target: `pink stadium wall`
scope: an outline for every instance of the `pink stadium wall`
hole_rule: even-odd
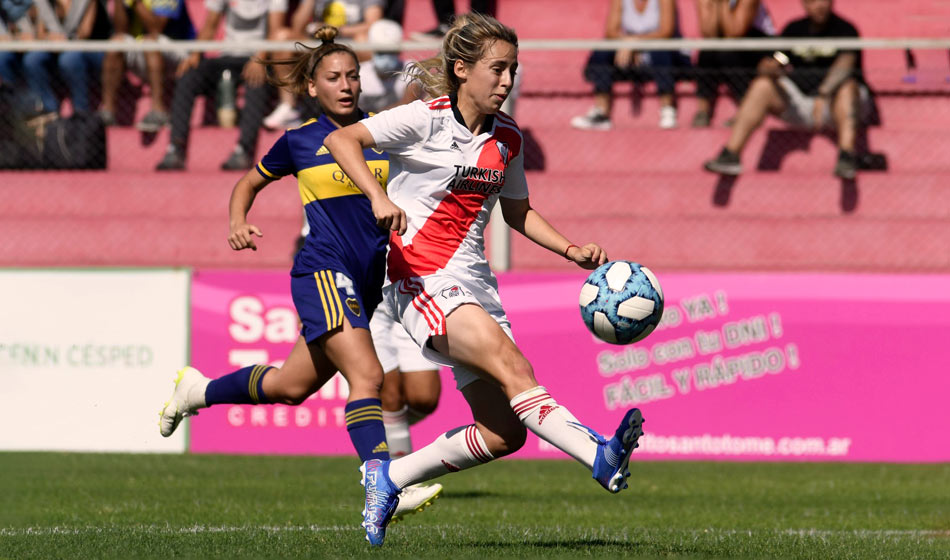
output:
[[[770,129],[782,134],[784,126],[771,121],[754,137],[744,157],[748,172],[732,185],[700,171],[701,163],[719,150],[727,132],[719,125],[733,113],[725,99],[711,129],[662,131],[655,128],[653,99],[648,97],[639,117],[619,110],[616,129],[604,135],[575,130],[568,125],[569,116],[585,111],[591,101],[580,71],[587,53],[523,52],[524,90],[516,116],[544,154],[545,168],[528,172],[533,204],[573,240],[598,240],[612,256],[648,262],[657,270],[739,270],[940,271],[950,269],[950,189],[944,188],[950,175],[950,113],[947,109],[946,52],[919,52],[919,66],[932,69],[941,84],[902,84],[903,60],[900,50],[867,52],[866,63],[871,83],[879,91],[883,125],[869,130],[870,147],[889,156],[889,171],[861,173],[854,183],[843,183],[829,176],[835,153],[832,143],[816,137],[788,155],[777,172],[755,170]],[[207,127],[194,130],[189,172],[162,174],[151,171],[165,149],[167,131],[147,146],[132,128],[110,129],[108,172],[0,172],[0,266],[76,266],[101,265],[287,268],[300,222],[299,199],[291,179],[269,188],[259,199],[251,216],[266,232],[261,251],[234,253],[227,248],[227,198],[239,175],[216,170],[235,140],[236,131]],[[500,17],[518,29],[524,38],[600,37],[606,1],[514,0],[500,2]],[[837,0],[836,9],[857,23],[865,36],[937,36],[944,34],[949,8],[937,0],[901,4],[876,0]],[[516,236],[512,244],[514,269],[564,269],[560,260]],[[428,0],[408,1],[407,30],[427,29],[434,23]],[[798,0],[767,1],[779,25],[801,13]],[[685,35],[696,36],[692,2],[679,2]],[[691,84],[682,84],[681,124],[692,115]],[[277,137],[269,133],[261,135],[261,151]]]

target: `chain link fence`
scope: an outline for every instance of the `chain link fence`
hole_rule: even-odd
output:
[[[573,240],[597,240],[616,258],[630,258],[668,269],[918,270],[950,270],[950,195],[946,186],[950,173],[950,59],[945,45],[896,45],[864,51],[863,70],[854,93],[855,138],[846,151],[850,167],[844,170],[835,113],[839,89],[826,96],[825,124],[814,125],[814,91],[805,91],[803,100],[783,88],[783,78],[757,79],[756,63],[775,49],[738,46],[744,66],[703,64],[696,42],[683,41],[673,50],[641,51],[617,69],[611,54],[580,47],[522,46],[518,93],[510,110],[523,129],[533,205]],[[286,266],[302,216],[291,178],[261,197],[251,215],[273,231],[268,255],[251,260],[227,250],[227,197],[240,173],[252,167],[287,126],[320,113],[310,100],[296,100],[299,114],[274,126],[264,126],[278,99],[273,87],[248,88],[241,78],[247,59],[229,58],[203,68],[201,79],[190,82],[194,103],[175,103],[182,83],[167,65],[160,106],[171,115],[167,120],[149,120],[157,104],[147,77],[127,69],[118,88],[114,112],[101,112],[102,82],[91,69],[82,95],[62,70],[64,53],[0,51],[21,74],[0,84],[0,264],[5,266],[76,265]],[[747,136],[735,161],[721,156],[750,116],[741,101],[763,88],[774,88],[784,111],[767,115]],[[511,264],[516,270],[558,267],[550,255],[517,236],[511,240]],[[179,166],[165,166],[175,127],[187,129],[187,144]],[[402,58],[419,58],[432,52],[409,48]],[[394,99],[381,95],[367,109],[379,109]],[[363,89],[376,88],[387,85],[385,76]],[[120,56],[143,55],[147,49],[139,47]],[[32,73],[45,67],[46,85]]]

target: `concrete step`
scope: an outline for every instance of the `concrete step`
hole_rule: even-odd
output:
[[[686,217],[661,215],[651,217],[594,219],[561,217],[552,221],[560,231],[575,243],[597,242],[604,247],[610,258],[631,260],[647,264],[659,272],[666,270],[776,270],[807,271],[811,270],[916,272],[946,270],[950,265],[950,222],[945,220],[889,219],[853,217],[798,218],[711,216]],[[570,269],[573,265],[515,234],[512,247],[512,266],[516,269]]]

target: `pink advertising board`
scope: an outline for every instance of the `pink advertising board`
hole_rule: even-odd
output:
[[[596,342],[581,322],[576,301],[584,273],[500,275],[500,289],[520,347],[533,364],[539,381],[582,421],[601,432],[610,432],[626,407],[639,406],[646,419],[644,439],[636,454],[642,459],[785,460],[934,462],[950,460],[950,438],[946,409],[950,380],[945,368],[950,358],[950,276],[771,274],[658,274],[667,299],[662,326],[645,340],[628,347]],[[199,272],[192,276],[192,363],[213,378],[250,363],[278,363],[287,355],[297,335],[287,273]],[[300,407],[227,405],[205,410],[191,422],[190,449],[195,452],[323,454],[353,454],[343,423],[346,385],[339,377]],[[415,445],[422,446],[447,429],[470,423],[472,418],[448,371],[442,370],[443,392],[438,411],[412,428]],[[532,435],[516,458],[565,457]]]

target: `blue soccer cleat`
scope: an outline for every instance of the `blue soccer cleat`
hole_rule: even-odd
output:
[[[389,461],[384,461],[377,459],[372,459],[363,463],[360,468],[362,475],[361,483],[365,489],[365,503],[362,526],[366,531],[366,539],[374,546],[381,546],[384,540],[387,527],[398,505],[400,490],[389,478]]]
[[[626,413],[614,436],[608,441],[602,442],[598,449],[593,468],[593,476],[604,488],[613,493],[617,492],[628,487],[625,479],[630,476],[628,465],[631,453],[638,445],[637,441],[643,434],[642,425],[644,421],[639,409],[633,408]]]

